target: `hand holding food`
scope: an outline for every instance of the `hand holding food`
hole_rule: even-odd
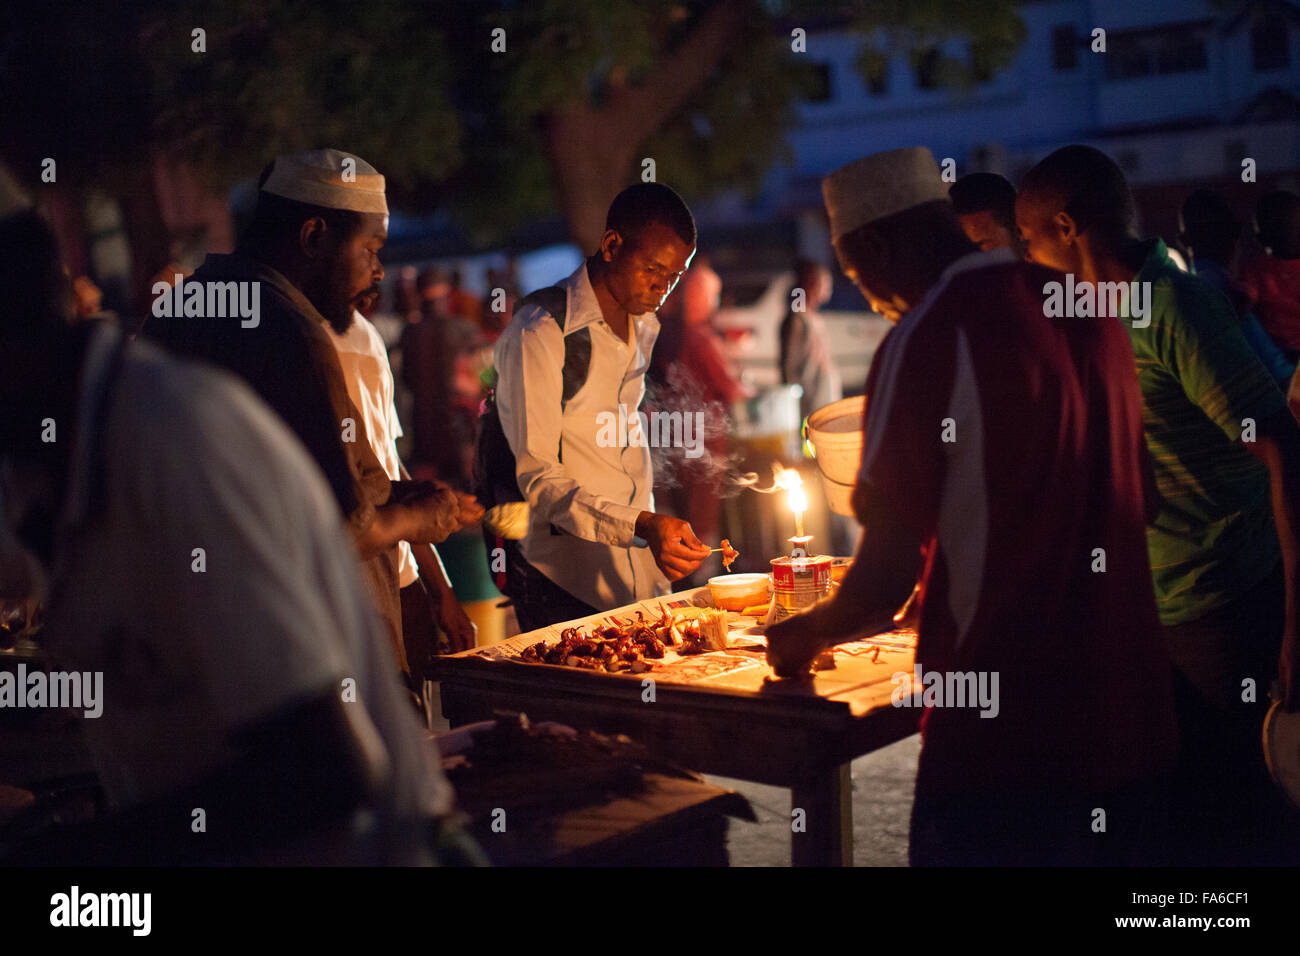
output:
[[[671,582],[690,574],[697,569],[710,552],[710,548],[698,539],[688,522],[669,516],[642,511],[636,523],[637,534],[645,540],[654,556],[656,563]]]
[[[462,527],[461,518],[462,501],[457,492],[445,485],[434,485],[425,496],[417,498],[411,497],[400,503],[406,510],[410,526],[406,540],[417,543],[438,544]]]
[[[875,633],[883,627],[890,626],[887,622],[864,618],[851,602],[838,596],[821,601],[809,608],[787,619],[771,625],[766,629],[767,647],[767,661],[779,677],[797,677],[805,675],[818,655],[828,647],[867,632]]]
[[[810,610],[768,627],[766,632],[767,644],[766,660],[779,678],[797,678],[805,676],[809,671],[814,661],[831,643],[823,634],[814,612]]]
[[[483,519],[484,509],[475,496],[458,490],[452,489],[457,499],[459,510],[460,529],[476,525]]]
[[[445,483],[436,481],[405,480],[393,482],[389,501],[406,508],[414,526],[406,539],[413,542],[437,544],[455,532],[479,522],[483,516],[483,509],[475,497],[455,489]]]

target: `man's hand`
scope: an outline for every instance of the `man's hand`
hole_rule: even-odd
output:
[[[453,493],[457,497],[458,509],[458,520],[460,524],[459,530],[480,524],[485,512],[482,506],[473,495],[452,489]]]
[[[865,614],[848,600],[837,595],[766,629],[767,661],[779,678],[798,678],[807,674],[815,658],[830,646],[859,636],[880,633],[893,627],[892,614]]]
[[[404,509],[407,524],[405,540],[414,543],[439,543],[460,529],[460,502],[454,490],[444,485],[433,489],[426,495],[419,498],[411,498],[399,505]]]
[[[646,540],[658,566],[670,581],[676,581],[694,572],[710,554],[709,548],[696,537],[688,522],[669,516],[642,511],[636,522],[636,534]]]
[[[405,540],[415,543],[439,543],[455,532],[478,522],[483,514],[483,510],[474,497],[456,490],[441,482],[395,482],[393,486],[396,503],[405,510],[409,524]]]
[[[449,587],[438,588],[426,582],[426,588],[430,597],[436,622],[446,637],[449,645],[449,653],[454,653],[475,647],[477,643],[477,628],[469,618]]]

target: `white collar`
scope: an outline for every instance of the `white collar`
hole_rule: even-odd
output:
[[[581,266],[569,277],[560,284],[569,294],[567,313],[564,330],[566,335],[592,324],[603,322],[603,314],[588,275],[585,259]],[[637,315],[630,315],[630,325],[635,331],[633,335],[638,339],[648,331],[658,334],[660,323],[654,311]]]

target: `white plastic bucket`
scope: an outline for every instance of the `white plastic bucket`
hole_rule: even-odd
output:
[[[809,416],[805,427],[806,437],[811,446],[822,478],[830,509],[836,514],[852,516],[851,497],[860,465],[863,447],[862,425],[866,401],[865,396],[856,396],[834,402],[815,411]]]

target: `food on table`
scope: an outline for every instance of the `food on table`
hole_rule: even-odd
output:
[[[516,659],[526,663],[558,665],[614,673],[640,674],[654,668],[652,661],[664,658],[667,646],[673,646],[683,656],[728,648],[728,628],[726,612],[711,608],[684,608],[673,611],[664,610],[658,619],[648,620],[638,611],[636,621],[592,625],[563,629],[559,642],[552,644],[542,641],[526,647]]]
[[[616,624],[598,624],[591,627],[591,633],[580,627],[565,628],[561,633],[561,640],[552,646],[543,641],[522,650],[519,659],[528,663],[544,663],[617,673],[642,673],[652,668],[648,658],[663,659],[666,645],[678,643],[679,638],[675,630],[672,615],[665,611],[656,621],[647,621],[639,611],[636,621]]]
[[[746,616],[766,617],[770,610],[770,601],[765,603],[748,606],[742,609],[739,613]]]
[[[739,552],[734,549],[730,544],[729,539],[724,538],[721,542],[722,552],[722,560],[725,569],[730,572],[731,566],[739,556]]]
[[[743,611],[746,607],[767,602],[769,595],[769,580],[768,575],[760,573],[732,574],[715,577],[708,580],[707,584],[714,603],[719,608],[735,611]]]
[[[727,617],[725,611],[704,608],[699,610],[688,619],[677,622],[677,629],[682,638],[679,653],[685,655],[702,653],[712,650],[725,650],[728,646],[728,634]]]

